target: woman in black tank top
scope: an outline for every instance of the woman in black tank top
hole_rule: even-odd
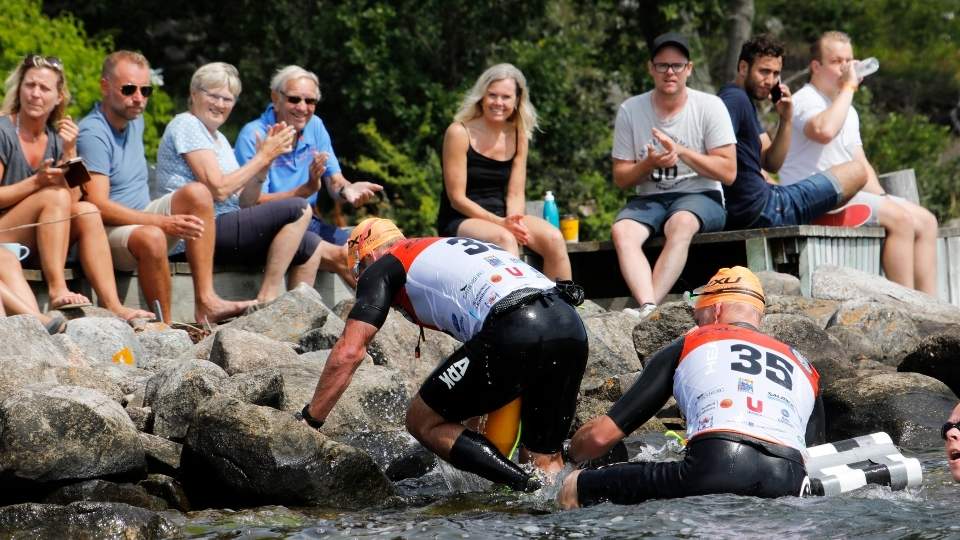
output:
[[[536,112],[530,102],[525,78],[519,70],[510,64],[498,64],[488,69],[482,74],[464,100],[452,123],[445,133],[443,147],[443,189],[437,225],[440,236],[463,236],[493,242],[518,255],[521,245],[526,245],[544,258],[544,274],[550,279],[571,279],[571,271],[565,243],[559,230],[539,217],[525,215],[526,161],[529,141],[536,126]]]

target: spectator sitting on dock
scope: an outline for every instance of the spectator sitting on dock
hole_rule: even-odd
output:
[[[271,102],[261,116],[245,125],[236,139],[235,152],[238,163],[242,166],[256,156],[258,140],[263,138],[270,126],[277,123],[285,123],[296,130],[296,138],[290,151],[277,157],[269,168],[258,202],[262,203],[296,197],[308,199],[313,213],[308,230],[320,236],[321,270],[335,272],[351,286],[355,285],[352,273],[347,267],[347,253],[345,245],[349,233],[323,221],[318,216],[317,198],[320,187],[325,184],[327,192],[331,197],[358,207],[366,203],[384,188],[380,185],[365,181],[349,182],[343,174],[333,148],[331,138],[322,121],[315,113],[321,94],[317,75],[296,65],[290,65],[279,70],[271,80]]]
[[[786,185],[795,183],[815,173],[852,160],[860,162],[867,172],[867,182],[863,189],[853,197],[844,211],[827,214],[827,220],[817,220],[823,224],[851,226],[881,225],[886,231],[881,261],[886,278],[936,297],[936,255],[937,222],[935,216],[925,208],[899,197],[886,194],[863,150],[858,115],[852,101],[861,81],[856,73],[852,45],[848,35],[833,31],[822,34],[811,47],[810,81],[793,96],[793,140],[780,172],[781,182]]]
[[[729,184],[736,179],[736,141],[729,115],[718,97],[685,87],[693,68],[687,40],[679,34],[667,33],[656,38],[652,45],[648,71],[654,82],[654,90],[630,98],[620,105],[616,119],[612,153],[614,183],[621,189],[635,188],[636,192],[617,216],[611,232],[624,280],[640,307],[638,315],[647,317],[673,287],[686,263],[690,241],[696,233],[723,230],[725,219],[721,182]],[[663,249],[652,270],[642,248],[647,239],[660,234],[666,237]]]
[[[763,171],[777,172],[782,164],[790,143],[792,127],[792,98],[789,88],[780,81],[784,50],[783,45],[762,34],[745,43],[741,49],[735,81],[722,87],[718,94],[728,109],[737,137],[737,178],[731,185],[724,185],[727,211],[727,229],[761,228],[807,224],[813,219],[845,203],[862,188],[866,180],[866,172],[858,160],[842,163],[786,186],[766,182]],[[773,141],[760,125],[754,100],[772,100],[780,119]]]
[[[80,123],[78,150],[91,174],[91,180],[86,187],[86,199],[98,206],[107,227],[107,235],[116,268],[123,271],[138,271],[140,287],[149,305],[159,301],[164,321],[170,321],[172,279],[167,254],[181,239],[186,240],[186,256],[191,268],[195,298],[194,321],[213,323],[239,314],[255,301],[231,302],[218,297],[213,285],[213,255],[215,240],[213,200],[209,190],[199,183],[190,183],[151,202],[148,181],[148,169],[143,144],[144,121],[141,115],[152,92],[149,61],[138,52],[118,51],[107,56],[103,63],[100,85],[102,99]]]

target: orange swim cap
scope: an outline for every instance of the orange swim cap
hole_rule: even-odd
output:
[[[405,238],[403,234],[391,220],[373,217],[362,220],[352,231],[347,242],[348,256],[348,266],[354,273],[355,277],[359,277],[359,263],[363,258],[372,253],[377,249],[392,240]]]
[[[765,304],[762,285],[756,275],[748,269],[741,266],[735,266],[731,268],[721,268],[710,280],[706,285],[695,290],[693,294],[697,299],[695,308],[699,309],[713,305],[719,302],[743,302],[751,305],[763,313]]]

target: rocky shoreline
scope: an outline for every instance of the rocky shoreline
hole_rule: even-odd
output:
[[[0,534],[51,537],[87,536],[159,539],[181,535],[179,513],[202,509],[276,504],[351,509],[389,504],[396,493],[394,482],[422,475],[436,466],[436,459],[405,432],[403,422],[407,401],[436,363],[459,345],[447,335],[427,330],[419,359],[413,358],[419,330],[394,311],[368,350],[369,355],[320,434],[295,420],[292,414],[309,399],[350,305],[325,306],[316,291],[303,285],[262,309],[220,326],[196,344],[186,331],[148,325],[136,329],[96,308],[83,308],[64,334],[50,337],[35,318],[19,316],[0,319],[0,486]],[[763,330],[801,350],[821,371],[829,441],[882,430],[907,450],[940,447],[939,427],[956,402],[960,383],[960,310],[878,278],[845,268],[821,266],[813,276],[813,298],[801,297],[795,277],[761,272],[768,299]],[[692,312],[683,302],[664,304],[649,320],[641,321],[623,312],[608,312],[589,301],[579,309],[590,334],[590,356],[574,427],[607,409],[634,382],[648,356],[693,326]],[[672,402],[642,430],[661,431],[683,425]],[[129,350],[132,363],[122,361],[122,349]]]

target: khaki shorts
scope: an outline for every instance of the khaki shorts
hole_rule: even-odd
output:
[[[879,211],[884,202],[891,201],[906,207],[909,202],[901,197],[887,194],[883,195],[860,191],[849,200],[847,204],[842,207],[835,209],[831,213],[839,212],[852,205],[860,204],[869,206],[870,210],[870,215],[862,225],[865,226],[879,226]]]
[[[128,248],[129,239],[134,230],[144,225],[125,225],[105,228],[115,269],[123,271],[134,271],[137,267],[137,261]],[[172,199],[173,193],[168,193],[162,197],[150,202],[142,211],[146,213],[164,215],[171,215]],[[180,239],[176,237],[167,235],[168,252],[176,246]]]

